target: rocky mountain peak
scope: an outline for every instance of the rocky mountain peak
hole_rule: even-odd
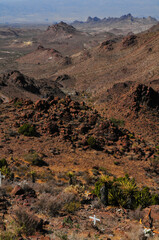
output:
[[[76,29],[72,26],[62,21],[61,22],[48,27],[47,31],[62,32],[71,33],[75,33],[76,31]]]
[[[96,22],[101,21],[101,19],[97,17],[93,17],[93,18],[89,16],[86,22]]]

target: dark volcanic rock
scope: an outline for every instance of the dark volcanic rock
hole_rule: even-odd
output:
[[[15,70],[8,73],[9,74],[4,74],[2,78],[3,82],[8,85],[8,84],[12,84],[17,87],[36,94],[40,94],[40,93],[39,89],[35,86],[34,81],[34,80],[24,75],[18,71]]]
[[[66,74],[62,75],[61,75],[57,77],[56,82],[58,82],[65,81],[70,79],[70,76]]]
[[[17,185],[18,186],[15,186],[11,193],[11,195],[16,196],[22,196],[23,199],[27,199],[25,198],[30,197],[36,198],[36,194],[34,190],[28,186],[27,186],[23,188],[21,186]]]
[[[35,109],[39,110],[40,111],[44,110],[48,110],[50,105],[49,104],[46,100],[38,100],[35,104]]]
[[[113,50],[113,44],[117,41],[113,40],[108,40],[103,42],[102,42],[100,46],[101,49],[104,49],[102,48],[109,50]]]
[[[53,96],[65,97],[65,96],[64,92],[60,89],[60,84],[59,84],[55,82],[51,83],[51,87],[49,84],[48,86],[47,79],[41,79],[37,84],[37,85],[40,90],[41,95],[45,98],[47,98]]]
[[[135,35],[132,35],[125,37],[122,42],[122,44],[124,47],[128,47],[136,44],[137,42],[137,36]]]
[[[6,86],[7,87],[6,94],[5,92],[6,97],[13,98],[15,98],[17,91],[18,93],[18,98],[25,98],[25,93],[28,97],[28,92],[29,92],[36,95],[46,98],[50,96],[55,96],[64,97],[65,95],[60,89],[60,84],[56,82],[50,82],[50,86],[48,83],[48,79],[39,79],[38,81],[35,79],[27,76],[18,71],[14,70],[15,71],[11,71],[8,73],[0,75],[0,84],[2,91],[2,93]],[[44,48],[41,45],[40,49]],[[7,91],[10,92],[7,96]],[[33,94],[29,97],[32,98]],[[27,91],[27,93],[24,92]]]
[[[57,32],[62,32],[71,33],[71,34],[76,32],[77,31],[73,26],[69,25],[66,23],[62,21],[59,23],[48,27],[47,31],[52,31],[56,33]]]
[[[133,95],[134,102],[136,103],[135,106],[137,111],[140,107],[142,105],[146,106],[150,108],[155,108],[159,109],[159,93],[153,90],[152,88],[142,84],[139,84],[136,88],[136,89],[132,95]]]
[[[134,135],[129,132],[128,130],[124,130],[123,126],[120,128],[120,121],[116,123],[111,120],[101,118],[97,111],[95,111],[85,105],[83,102],[81,103],[74,101],[68,96],[65,98],[60,99],[59,97],[55,97],[51,96],[48,100],[38,100],[36,103],[30,102],[26,106],[26,101],[21,101],[21,107],[20,112],[17,112],[18,118],[23,124],[28,122],[28,119],[35,125],[39,136],[45,136],[49,135],[49,137],[54,138],[58,138],[58,141],[69,142],[73,148],[81,148],[84,150],[91,149],[95,149],[99,151],[104,151],[109,154],[114,154],[117,156],[121,156],[130,151],[134,154],[138,156],[142,159],[146,158],[145,151],[144,152],[140,150],[140,144],[137,144],[138,148],[134,149],[132,146],[135,139]],[[133,98],[132,95],[127,96],[131,101],[131,105],[136,95],[132,90]],[[142,101],[145,101],[152,104],[151,101],[146,100],[141,96]],[[13,125],[15,128],[15,122],[13,117]],[[146,91],[146,96],[149,96],[148,91]],[[21,188],[15,191],[23,191]],[[14,104],[13,100],[10,104]],[[26,194],[22,192],[22,196]]]
[[[11,193],[11,195],[17,196],[15,195],[20,195],[24,194],[24,190],[18,185],[16,186],[15,186]]]

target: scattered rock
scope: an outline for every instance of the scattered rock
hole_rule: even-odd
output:
[[[123,47],[127,47],[135,45],[137,42],[137,36],[135,35],[131,35],[126,37],[125,37],[122,42]]]

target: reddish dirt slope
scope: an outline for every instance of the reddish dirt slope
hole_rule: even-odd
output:
[[[39,45],[37,49],[34,51],[18,59],[17,58],[17,62],[23,64],[23,63],[32,64],[42,64],[50,62],[52,64],[57,64],[57,63],[61,64],[65,62],[65,58],[61,55],[62,54],[54,49],[44,48],[43,46]]]
[[[154,142],[158,143],[159,137],[159,127],[158,123],[159,119],[159,93],[152,88],[148,86],[142,84],[131,82],[122,83],[116,84],[103,95],[101,96],[100,100],[106,108],[106,113],[111,117],[117,118],[125,120],[127,127],[133,131],[141,135],[148,140]]]

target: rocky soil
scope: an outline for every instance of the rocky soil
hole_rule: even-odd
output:
[[[123,239],[132,239],[137,230],[137,236],[140,237],[144,234],[143,227],[150,228],[150,223],[147,219],[149,209],[139,210],[135,212],[129,209],[128,210],[118,207],[107,207],[103,206],[96,196],[91,193],[90,189],[94,187],[95,182],[103,176],[110,178],[123,176],[127,173],[134,178],[139,186],[148,185],[152,192],[158,193],[158,165],[153,165],[157,155],[157,148],[151,146],[141,138],[138,138],[133,134],[112,120],[101,117],[99,113],[86,105],[84,102],[79,103],[68,96],[64,98],[52,97],[34,102],[30,100],[14,99],[8,103],[3,103],[0,105],[1,113],[1,158],[7,159],[8,165],[6,175],[6,180],[3,180],[2,196],[1,199],[2,219],[1,227],[3,231],[6,229],[14,234],[15,225],[19,224],[22,218],[28,226],[29,232],[22,230],[26,233],[21,235],[23,239],[72,239],[95,239],[97,235],[105,239],[118,239],[118,237],[123,237]],[[154,233],[158,228],[158,206],[152,207],[153,225]],[[31,136],[27,136],[19,130],[21,127],[28,124],[36,129]],[[89,216],[95,215],[102,220],[95,227],[89,220]],[[47,207],[41,204],[48,198],[54,206],[50,211],[49,202],[46,202]],[[25,235],[29,234],[34,233],[34,236],[26,238]],[[71,201],[74,206],[66,205]],[[34,226],[34,231],[30,225]]]

